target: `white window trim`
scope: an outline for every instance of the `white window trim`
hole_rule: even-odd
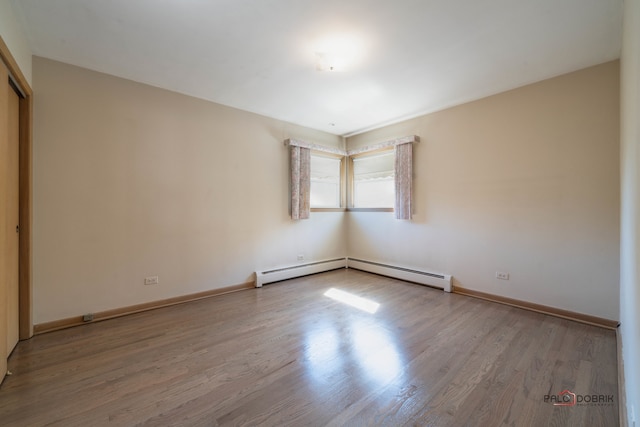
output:
[[[346,186],[346,178],[345,161],[346,157],[343,155],[316,150],[311,149],[311,155],[333,158],[340,160],[339,193],[339,206],[333,207],[316,207],[310,206],[311,212],[330,212],[343,211],[345,210],[346,192],[345,190]]]
[[[350,170],[349,175],[349,186],[350,190],[349,199],[349,211],[370,211],[374,212],[378,211],[385,212],[393,212],[394,210],[393,206],[379,207],[359,207],[355,206],[355,201],[356,193],[355,188],[356,184],[355,175],[355,162],[359,159],[374,157],[378,155],[382,155],[393,154],[394,150],[393,145],[369,151],[354,155],[348,157]]]

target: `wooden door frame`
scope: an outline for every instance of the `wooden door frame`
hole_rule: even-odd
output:
[[[24,340],[33,337],[32,297],[32,253],[31,249],[32,237],[32,134],[33,112],[33,92],[28,82],[1,36],[0,37],[0,58],[9,71],[10,77],[21,93],[19,104],[19,225],[20,229],[19,238],[19,339]]]

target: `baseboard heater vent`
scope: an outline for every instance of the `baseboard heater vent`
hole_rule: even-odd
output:
[[[348,268],[352,268],[378,274],[425,285],[440,288],[447,292],[452,292],[452,279],[451,275],[447,275],[396,266],[351,258],[347,258],[347,264]]]
[[[303,276],[332,270],[346,267],[347,263],[346,258],[340,258],[336,259],[320,261],[268,270],[266,271],[256,271],[256,287],[260,287],[264,284],[280,281]]]

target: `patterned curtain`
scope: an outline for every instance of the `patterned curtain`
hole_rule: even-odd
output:
[[[310,149],[297,146],[291,146],[291,217],[295,220],[302,219],[308,219],[310,212]]]
[[[395,214],[396,219],[410,220],[412,213],[412,143],[408,143],[400,144],[395,146]]]

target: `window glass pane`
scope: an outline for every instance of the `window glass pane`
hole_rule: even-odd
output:
[[[387,151],[387,152],[376,154],[370,156],[354,158],[353,163],[354,171],[354,192],[353,203],[355,208],[393,208],[395,195],[394,172],[394,151]]]
[[[310,178],[311,182],[310,195],[310,206],[315,208],[330,207],[340,207],[340,170],[341,158],[326,157],[312,153],[311,156],[311,167]]]

